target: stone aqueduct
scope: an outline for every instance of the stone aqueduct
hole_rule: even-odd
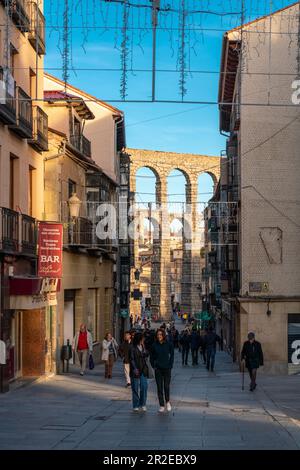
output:
[[[186,203],[190,210],[191,230],[195,230],[198,218],[197,208],[198,196],[198,178],[200,174],[207,173],[211,176],[215,188],[220,178],[221,157],[146,150],[127,149],[131,161],[130,176],[131,192],[136,193],[136,174],[138,170],[144,167],[151,169],[156,178],[156,206],[160,207],[168,203],[168,196],[167,179],[172,170],[176,169],[182,172],[186,180]],[[163,225],[167,223],[169,228],[169,218],[160,216],[159,227],[160,234],[159,238],[153,241],[153,250],[151,276],[151,298],[152,312],[162,319],[167,320],[171,318],[171,302],[169,277],[170,253],[170,242],[167,237],[162,236],[165,227]],[[192,240],[183,239],[182,293],[181,302],[182,311],[193,313],[201,309],[201,304],[198,287],[201,276],[200,263],[200,251],[199,246],[193,246]],[[135,241],[135,263],[138,259],[138,241]]]

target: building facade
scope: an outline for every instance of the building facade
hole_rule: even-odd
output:
[[[51,288],[37,274],[37,238],[38,220],[43,220],[43,192],[39,190],[43,185],[43,152],[48,149],[47,117],[41,104],[43,97],[43,57],[45,53],[44,19],[42,11],[42,2],[0,1],[0,265],[1,269],[0,298],[0,340],[6,344],[6,363],[1,366],[1,391],[8,391],[10,381],[18,377],[31,376],[38,376],[53,370],[53,325],[52,320],[56,302],[56,291],[60,287],[56,281]]]
[[[106,238],[99,237],[97,229],[103,218],[98,211],[102,205],[112,206],[116,211],[116,222],[118,217],[120,190],[120,179],[121,153],[123,162],[126,157],[122,153],[124,133],[124,122],[120,120],[121,128],[115,123],[116,117],[110,116],[112,124],[111,128],[116,147],[111,160],[118,159],[115,163],[115,172],[110,172],[111,162],[107,162],[105,172],[103,166],[104,160],[100,168],[98,155],[102,153],[97,133],[91,133],[91,140],[87,136],[88,124],[98,119],[98,128],[101,135],[101,124],[98,117],[104,104],[94,106],[95,115],[84,96],[76,95],[63,91],[62,82],[59,91],[57,79],[47,76],[45,82],[45,104],[49,118],[49,151],[45,161],[45,213],[48,221],[59,220],[64,226],[63,276],[61,294],[58,300],[59,308],[58,318],[57,363],[61,365],[59,356],[62,346],[70,342],[81,323],[85,323],[92,334],[94,342],[94,359],[100,361],[102,340],[106,332],[111,331],[118,339],[123,325],[120,309],[120,298],[122,289],[122,307],[127,300],[124,296],[126,287],[118,282],[121,266],[117,233],[112,239],[108,232]],[[125,162],[122,167],[122,196],[125,192],[126,182],[124,175]],[[75,219],[70,211],[73,203],[78,204],[78,212]],[[74,90],[69,85],[68,90]],[[121,262],[124,264],[124,255]]]
[[[229,234],[239,241],[233,249],[227,243],[225,263],[231,267],[228,271],[228,293],[222,295],[223,309],[234,315],[234,333],[235,351],[238,358],[243,343],[249,331],[255,331],[258,340],[262,343],[265,355],[264,372],[284,374],[299,371],[297,356],[297,342],[300,338],[300,273],[299,226],[300,222],[298,188],[300,172],[299,149],[300,144],[298,106],[293,103],[294,80],[299,79],[299,7],[298,3],[229,32],[224,35],[219,93],[220,111],[220,130],[227,135],[227,166],[226,200],[236,202],[237,208]]]

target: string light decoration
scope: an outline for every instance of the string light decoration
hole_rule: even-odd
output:
[[[120,100],[125,101],[159,101],[158,97],[164,73],[177,74],[177,100],[184,102],[197,102],[190,99],[193,80],[201,74],[213,72],[203,70],[203,54],[207,54],[210,40],[218,34],[221,40],[222,33],[290,5],[291,0],[134,0],[45,0],[45,11],[48,36],[57,38],[57,47],[62,57],[61,75],[66,84],[71,72],[75,74],[80,70],[84,70],[79,63],[75,64],[78,54],[74,54],[74,43],[78,48],[78,37],[82,38],[81,49],[87,53],[90,38],[96,35],[99,46],[103,43],[109,43],[113,54],[119,54],[119,67],[111,66],[93,69],[98,72],[114,72],[119,75],[120,85]],[[293,22],[294,18],[290,18],[283,28],[275,33],[285,37],[291,46],[296,42],[298,52],[298,74],[300,78],[300,28],[296,35]],[[131,76],[137,80],[141,73],[146,73],[149,92],[146,99],[129,99],[133,93],[134,87],[130,90]],[[275,34],[270,27],[270,21],[260,22],[260,28],[255,30],[257,41],[256,49],[251,42],[251,54],[258,52],[262,44],[270,43],[271,35]],[[248,28],[242,32],[243,38],[241,52],[245,59],[249,57],[250,51],[248,39],[253,32]],[[169,60],[166,62],[166,47],[169,51]],[[282,11],[282,17],[289,14]],[[166,68],[158,65],[166,63]],[[243,67],[241,72],[248,73]],[[272,51],[270,46],[270,60]]]

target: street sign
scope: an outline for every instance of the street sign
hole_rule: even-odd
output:
[[[129,317],[129,313],[128,309],[121,309],[120,314],[121,317],[123,318],[127,318]]]
[[[267,282],[250,282],[249,285],[249,292],[252,293],[260,293],[269,292],[269,283]]]

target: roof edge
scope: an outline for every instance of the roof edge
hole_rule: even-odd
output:
[[[114,107],[109,104],[90,94],[68,83],[67,82],[67,87],[73,90],[77,93],[81,94],[87,98],[92,100],[106,108],[112,112],[120,116],[123,116],[124,112]],[[44,77],[45,77],[57,83],[58,84],[65,86],[64,82],[58,78],[46,72],[44,72]]]

